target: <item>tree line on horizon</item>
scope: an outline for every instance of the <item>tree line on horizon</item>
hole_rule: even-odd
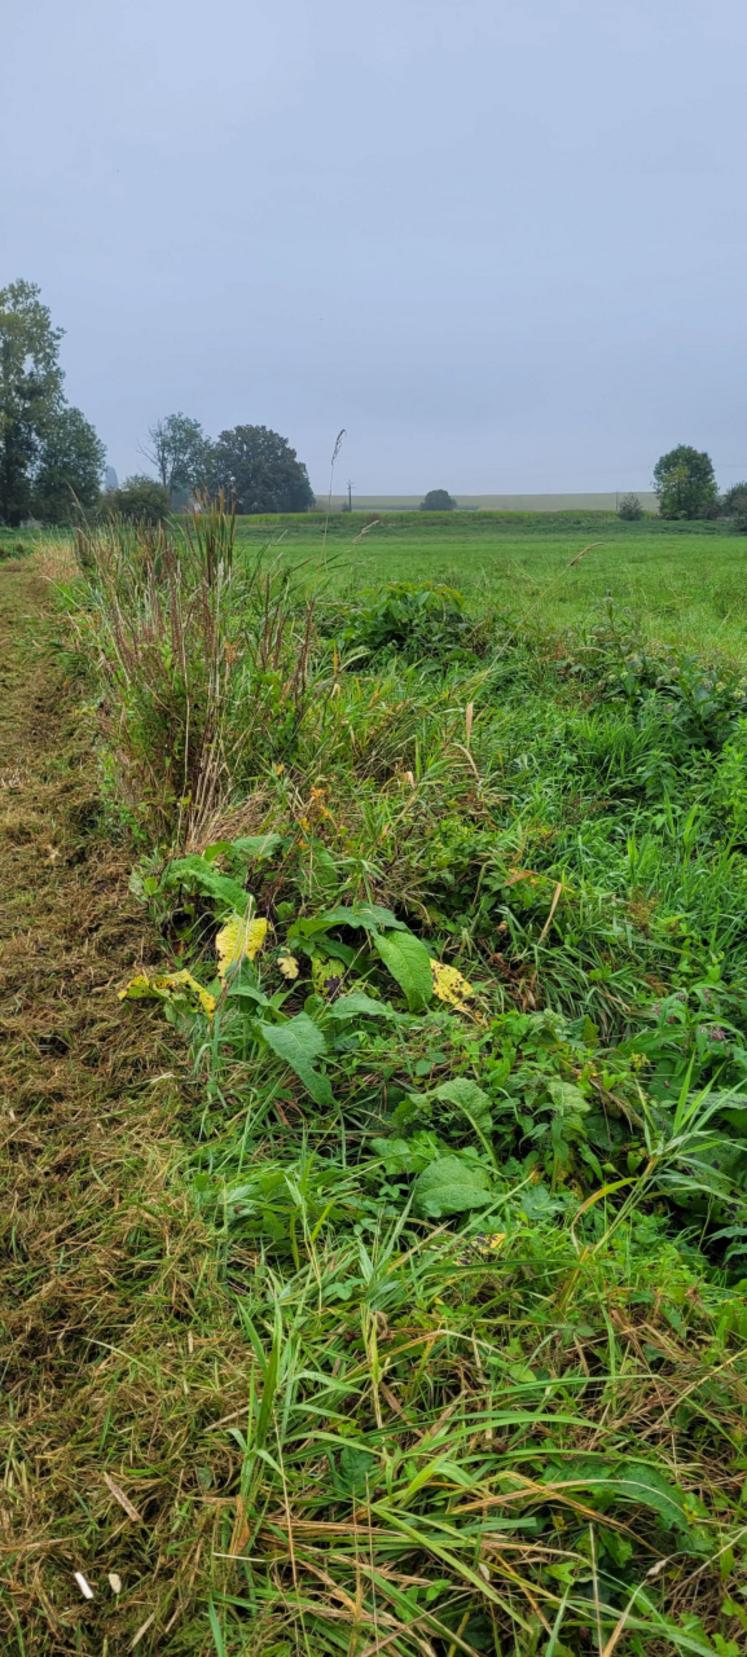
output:
[[[65,399],[59,353],[64,330],[55,326],[37,285],[20,279],[0,289],[0,522],[14,527],[31,518],[46,523],[68,523],[80,512],[102,510],[156,523],[196,498],[223,495],[239,514],[304,512],[316,504],[306,467],[286,439],[264,425],[240,424],[211,439],[197,420],[178,411],[159,420],[150,428],[145,456],[156,475],[136,474],[114,488],[102,489],[107,451],[90,421]],[[710,455],[681,444],[659,458],[653,472],[661,517],[680,520],[725,516],[742,532],[747,534],[747,482],[738,483],[720,497]],[[420,505],[426,510],[454,511],[458,502],[445,490],[430,490]],[[620,517],[634,519],[644,514],[637,497],[629,494],[620,504]]]
[[[284,437],[262,425],[244,424],[223,431],[212,441],[197,421],[178,412],[159,421],[150,429],[147,456],[157,476],[135,475],[113,490],[102,490],[107,451],[90,421],[65,400],[59,354],[64,331],[56,326],[36,284],[18,280],[0,289],[0,522],[16,527],[31,517],[45,523],[68,523],[79,513],[102,509],[153,522],[182,507],[196,494],[223,495],[239,513],[303,512],[315,503],[306,467]]]

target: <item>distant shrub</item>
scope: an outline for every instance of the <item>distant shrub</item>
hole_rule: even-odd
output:
[[[129,478],[118,488],[105,497],[105,509],[131,521],[146,525],[155,525],[165,522],[169,509],[169,494],[162,484],[144,475],[135,475]]]
[[[620,500],[618,508],[618,517],[625,521],[637,521],[643,517],[643,508],[637,493],[626,493]]]
[[[457,502],[445,489],[436,489],[427,492],[422,502],[419,509],[423,511],[454,511],[457,507]]]
[[[720,502],[720,515],[731,520],[731,526],[736,533],[747,534],[747,482],[742,481],[734,485],[722,498]]]
[[[731,516],[747,499],[747,481],[742,480],[733,485],[720,499],[719,509],[722,516]]]

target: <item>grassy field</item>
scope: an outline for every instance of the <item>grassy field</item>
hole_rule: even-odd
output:
[[[238,521],[239,544],[253,552],[270,540],[280,556],[304,567],[313,586],[326,579],[333,591],[353,594],[388,581],[435,581],[457,586],[473,605],[499,606],[512,618],[526,610],[555,626],[578,625],[600,617],[611,603],[616,612],[627,612],[642,635],[687,645],[700,644],[738,659],[744,649],[747,612],[747,541],[716,524],[678,524],[652,518],[628,525],[610,513],[425,515],[409,513],[372,521],[372,514],[334,515],[327,526],[323,516]],[[584,547],[590,547],[579,564],[569,567]]]
[[[525,616],[554,628],[592,624],[612,612],[627,619],[643,638],[675,644],[684,649],[700,646],[739,662],[745,649],[747,617],[747,541],[717,522],[672,523],[653,517],[631,524],[605,512],[412,514],[315,514],[243,518],[237,521],[237,547],[248,561],[270,548],[279,565],[295,569],[309,592],[352,598],[394,581],[443,583],[461,590],[471,608],[499,608],[512,620]],[[58,532],[0,530],[0,558],[58,541]]]
[[[9,1159],[4,1168],[10,1350],[5,1460],[9,1570],[0,1596],[9,1650],[47,1654],[139,1651],[222,1657],[740,1657],[747,1632],[745,1517],[747,1139],[747,721],[739,540],[713,530],[477,518],[389,522],[365,534],[348,520],[249,524],[203,519],[186,542],[104,530],[80,547],[80,566],[51,546],[0,566],[5,674],[3,868],[7,905]],[[457,581],[466,601],[422,583]]]

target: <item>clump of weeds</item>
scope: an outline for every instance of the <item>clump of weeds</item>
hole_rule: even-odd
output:
[[[328,607],[320,621],[286,569],[236,556],[230,519],[220,514],[178,543],[166,535],[94,552],[78,626],[94,628],[107,729],[148,784],[154,833],[131,883],[160,926],[161,956],[123,980],[122,1020],[141,1020],[157,1002],[187,1063],[178,1106],[187,1184],[247,1351],[248,1396],[228,1427],[240,1464],[220,1494],[215,1581],[205,1623],[216,1652],[466,1654],[686,1653],[738,1657],[745,1637],[743,1485],[747,1088],[743,710],[739,685],[710,663],[636,656],[616,630],[573,638],[483,611],[471,619],[459,594],[397,586],[346,616]],[[153,743],[158,719],[173,745]]]

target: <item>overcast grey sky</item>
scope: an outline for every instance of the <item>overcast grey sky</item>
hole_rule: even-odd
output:
[[[330,449],[340,425],[349,431],[337,478],[364,492],[412,492],[440,486],[463,492],[647,487],[657,454],[680,440],[710,449],[724,484],[747,474],[745,91],[747,6],[740,0],[299,0],[4,0],[0,65],[0,283],[20,276],[37,281],[66,335],[67,394],[95,423],[121,476],[144,465],[137,448],[156,417],[181,408],[213,433],[241,421],[274,425],[296,446],[318,491],[326,489]]]

